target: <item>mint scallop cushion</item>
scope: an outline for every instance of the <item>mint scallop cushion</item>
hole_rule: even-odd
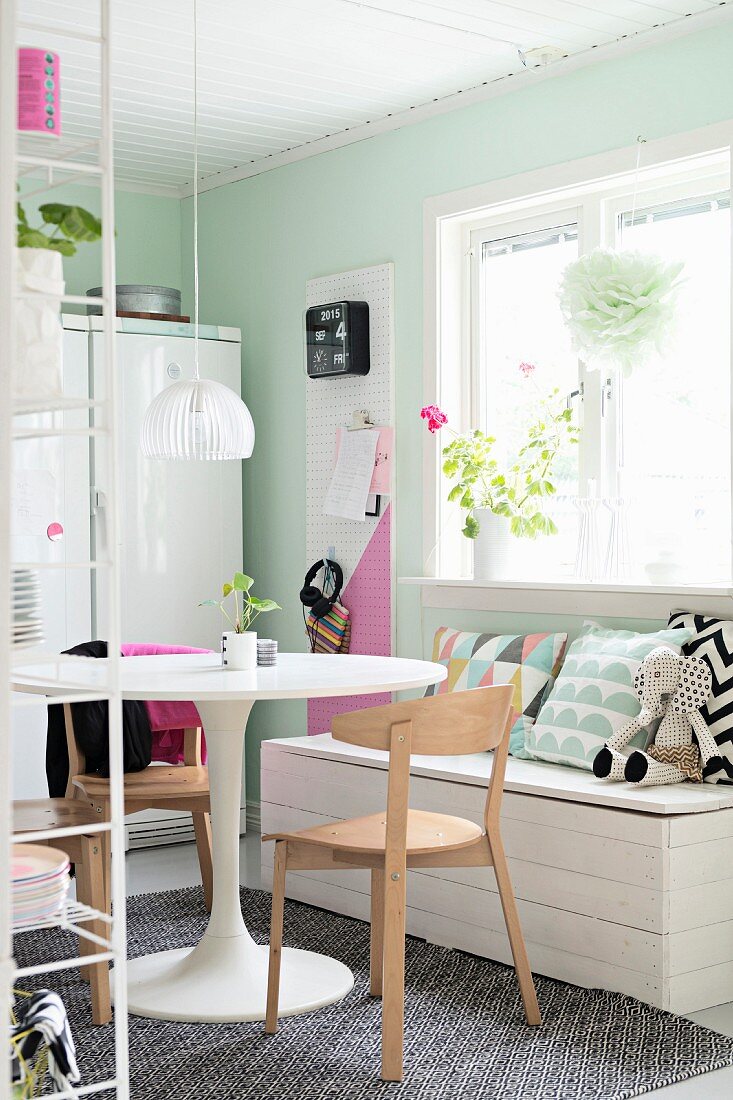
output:
[[[678,653],[693,632],[676,629],[664,629],[651,633],[606,629],[592,623],[585,623],[580,635],[569,647],[565,661],[535,723],[527,732],[526,750],[528,757],[590,770],[595,757],[605,741],[640,710],[640,701],[634,689],[634,679],[643,658],[654,649],[663,645]],[[642,730],[631,742],[632,747],[644,746],[647,732]]]

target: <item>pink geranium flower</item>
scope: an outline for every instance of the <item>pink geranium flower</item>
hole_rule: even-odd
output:
[[[524,361],[519,364],[519,368],[518,368],[522,375],[526,378],[530,377],[537,369],[535,365],[526,361]]]
[[[427,426],[430,432],[434,433],[443,426],[448,423],[448,419],[445,413],[436,405],[429,405],[422,408],[420,414],[421,418],[427,421]]]

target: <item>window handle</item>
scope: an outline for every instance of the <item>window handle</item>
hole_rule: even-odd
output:
[[[612,381],[611,377],[607,377],[601,389],[601,406],[602,416],[606,416],[607,404],[611,402],[613,398],[613,394]]]
[[[573,400],[578,396],[582,402],[584,395],[584,386],[583,382],[580,382],[577,389],[571,391],[567,394],[566,401],[566,409],[572,409]]]

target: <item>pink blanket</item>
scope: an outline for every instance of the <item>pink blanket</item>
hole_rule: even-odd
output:
[[[179,701],[145,701],[153,737],[152,750],[152,761],[170,764],[179,764],[184,762],[184,729],[201,726],[201,719],[193,702]],[[121,646],[122,656],[142,656],[164,654],[205,653],[212,651],[182,646],[161,645],[145,643],[126,643]],[[207,757],[205,737],[202,732],[202,759],[205,764]]]

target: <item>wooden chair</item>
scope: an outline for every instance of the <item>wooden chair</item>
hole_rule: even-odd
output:
[[[399,1082],[403,1072],[403,1046],[406,871],[410,867],[493,866],[527,1021],[537,1026],[541,1019],[500,833],[499,818],[508,748],[513,687],[501,685],[447,694],[334,716],[332,727],[333,739],[368,748],[389,751],[387,811],[376,815],[262,837],[276,841],[266,1020],[266,1032],[275,1033],[277,1024],[286,871],[371,868],[371,935],[370,992],[382,998],[382,1079]],[[410,752],[431,755],[460,755],[495,750],[482,827],[460,818],[408,809]]]
[[[125,774],[124,791],[125,812],[129,814],[148,809],[191,811],[192,816],[205,900],[207,910],[211,911],[213,884],[209,781],[208,770],[202,761],[201,728],[189,728],[184,731],[184,765],[152,765],[142,771]],[[102,821],[108,821],[110,814],[110,780],[95,774],[85,774],[85,759],[75,739],[71,704],[64,704],[65,729],[69,760],[69,777],[66,793],[67,798],[85,799]],[[106,911],[110,912],[110,878],[111,854],[109,833],[105,832],[102,836],[105,876]]]
[[[110,834],[96,832],[97,816],[92,808],[82,802],[71,799],[48,799],[17,801],[13,803],[13,829],[16,834],[25,834],[55,828],[63,828],[89,825],[89,832],[34,843],[42,843],[64,851],[75,866],[77,900],[99,912],[104,912],[106,904],[102,837]],[[111,1020],[110,978],[108,962],[101,961],[81,968],[82,977],[90,983],[93,1024],[104,1025]],[[110,928],[103,920],[84,921],[83,927],[101,938],[109,938]],[[78,940],[80,956],[102,952],[104,949],[81,935]]]

